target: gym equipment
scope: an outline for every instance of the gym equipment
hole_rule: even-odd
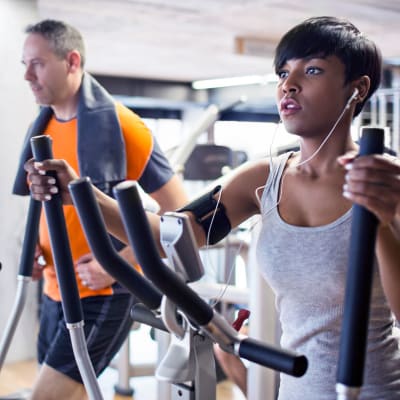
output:
[[[81,305],[75,276],[74,269],[64,217],[60,194],[52,195],[52,200],[44,202],[44,210],[51,240],[51,247],[62,300],[62,305],[65,321],[70,334],[74,356],[85,387],[88,393],[89,399],[98,400],[103,398],[98,385],[94,370],[89,357],[83,328],[84,324],[83,313]],[[51,137],[43,135],[30,138],[33,156],[37,161],[41,161],[53,158],[51,146]],[[50,172],[48,174],[56,178],[56,174]]]
[[[197,144],[198,137],[209,129],[221,116],[248,100],[243,96],[228,104],[220,106],[215,104],[210,104],[193,124],[190,124],[188,131],[184,136],[184,142],[175,148],[166,153],[170,163],[174,171],[183,175],[185,180],[208,180],[221,177],[223,167],[233,168],[245,160],[247,156],[244,152],[233,151],[225,146],[218,146],[214,144]],[[130,387],[129,378],[133,376],[140,376],[144,375],[148,376],[148,370],[147,365],[131,365],[129,359],[130,339],[128,337],[120,351],[115,365],[118,371],[118,381],[115,387],[116,393],[132,394],[134,390]],[[158,348],[162,354],[164,346],[159,345]],[[131,367],[135,369],[131,373]],[[197,164],[198,160],[202,165]],[[150,209],[146,205],[145,209]],[[194,190],[198,191],[195,186]]]
[[[247,97],[243,96],[239,98],[239,99],[224,107],[219,107],[214,104],[210,104],[204,112],[200,119],[196,123],[189,133],[189,134],[184,143],[179,146],[169,158],[170,163],[176,172],[180,172],[184,169],[184,165],[188,159],[196,145],[198,137],[220,118],[221,114],[230,110],[247,101]]]
[[[145,274],[164,294],[178,309],[193,329],[194,334],[201,337],[205,341],[210,339],[210,343],[214,342],[219,344],[223,350],[227,351],[270,368],[299,377],[304,374],[307,368],[307,361],[305,357],[283,350],[273,348],[253,339],[243,337],[236,332],[227,321],[223,318],[204,301],[188,286],[184,282],[182,278],[165,266],[158,255],[157,249],[145,214],[141,206],[135,182],[124,182],[114,187],[114,194],[119,204],[124,224],[130,243]],[[183,224],[183,216],[175,215],[178,219],[177,224]],[[194,246],[193,241],[187,241]]]
[[[8,320],[0,345],[0,372],[2,368],[14,334],[22,313],[26,300],[28,286],[32,279],[32,273],[35,250],[38,239],[38,229],[42,203],[31,198],[30,200],[24,236],[17,280],[17,292],[12,311]]]
[[[102,215],[92,190],[89,177],[86,177],[75,180],[69,184],[69,189],[79,217],[84,233],[92,252],[104,269],[123,285],[143,303],[151,310],[156,310],[161,306],[162,295],[149,281],[144,279],[128,262],[121,257],[115,249],[106,230]]]
[[[345,295],[343,325],[341,336],[336,389],[338,400],[351,400],[358,399],[363,381],[363,377],[368,328],[370,302],[373,274],[373,264],[375,248],[376,233],[378,222],[376,216],[362,206],[354,204],[348,269]],[[361,137],[359,155],[382,154],[384,147],[384,130],[380,128],[363,127]]]
[[[67,325],[69,329],[78,366],[83,378],[85,386],[91,394],[91,399],[101,399],[95,376],[88,355],[84,335],[80,332],[83,328],[82,313],[74,275],[68,272],[68,268],[74,270],[69,252],[68,242],[63,242],[66,238],[64,230],[65,225],[63,220],[62,211],[60,216],[57,208],[61,206],[56,198],[56,204],[50,205],[50,218],[56,217],[56,222],[50,222],[49,230],[54,241],[57,254],[60,253],[55,262],[66,263],[67,271],[61,274],[63,281],[67,278],[67,282],[60,286],[63,303],[64,314],[68,313]],[[25,304],[28,286],[32,279],[32,272],[35,249],[38,239],[38,229],[42,206],[42,202],[30,199],[19,267],[17,293],[14,305],[0,343],[0,371],[2,367]],[[99,247],[96,251],[96,256],[104,267],[108,271],[118,280],[123,282],[125,286],[139,298],[147,307],[157,309],[161,302],[161,295],[150,283],[146,281],[115,251],[110,238],[104,229],[103,247]],[[35,157],[38,161],[52,157],[51,144],[51,139],[46,136],[39,136],[31,139]],[[96,230],[96,235],[100,235],[100,230]],[[145,198],[146,204],[150,201]],[[60,274],[57,268],[57,277]],[[90,245],[95,246],[96,241]],[[109,266],[113,266],[111,272]],[[60,228],[57,226],[60,221]]]
[[[273,348],[255,340],[241,336],[214,310],[193,291],[185,282],[199,277],[202,272],[187,225],[182,214],[168,213],[164,218],[182,233],[177,239],[175,234],[166,233],[161,236],[165,246],[172,242],[175,247],[166,251],[171,261],[178,265],[179,273],[173,272],[160,258],[149,227],[136,186],[136,182],[123,182],[113,190],[121,209],[124,223],[140,264],[147,278],[164,294],[161,306],[164,324],[174,333],[172,346],[163,363],[157,370],[157,375],[161,378],[171,380],[175,385],[175,395],[179,397],[185,395],[187,399],[202,399],[212,400],[215,396],[215,375],[212,368],[213,362],[212,343],[216,342],[225,350],[263,365],[296,376],[304,375],[307,367],[306,357],[286,351]],[[94,229],[90,227],[99,209],[88,177],[70,183],[69,188],[85,233],[94,234],[101,240],[103,235],[98,235],[101,221],[95,222]],[[194,385],[188,386],[182,385],[188,381],[194,381]],[[128,227],[125,221],[132,221],[134,226]],[[89,216],[86,210],[98,210]],[[188,271],[187,263],[193,266]],[[103,247],[99,242],[95,247]],[[170,218],[178,218],[171,222]],[[89,244],[93,240],[88,238]]]

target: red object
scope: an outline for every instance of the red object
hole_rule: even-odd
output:
[[[233,328],[237,331],[239,331],[241,328],[244,322],[248,319],[250,315],[250,311],[246,309],[240,309],[238,313],[238,317],[237,318],[232,324]]]

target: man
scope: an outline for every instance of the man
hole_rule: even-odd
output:
[[[84,70],[85,54],[83,39],[76,29],[61,21],[45,20],[26,28],[27,37],[23,49],[22,61],[25,66],[25,78],[29,83],[38,104],[42,106],[40,113],[28,131],[14,188],[14,194],[29,195],[23,163],[32,157],[28,138],[41,134],[46,134],[52,137],[54,157],[65,159],[84,176],[89,176],[94,184],[107,194],[112,195],[112,186],[125,179],[136,179],[145,190],[160,206],[160,212],[176,209],[187,201],[181,182],[171,169],[151,133],[138,116],[120,104],[113,101],[110,95]],[[129,313],[134,300],[133,296],[104,271],[90,252],[74,208],[66,206],[64,211],[76,273],[77,282],[85,319],[85,332],[88,338],[88,349],[97,376],[105,369],[129,333],[131,323]],[[44,288],[38,344],[38,359],[41,369],[33,388],[32,399],[81,399],[86,396],[79,372],[75,362],[61,307],[61,299],[50,249],[50,237],[42,214],[33,278],[39,278],[43,274]],[[131,251],[118,242],[114,242],[120,253],[126,260],[131,260]],[[39,255],[43,255],[47,263],[43,268],[37,261]]]

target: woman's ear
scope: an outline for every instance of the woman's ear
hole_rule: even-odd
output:
[[[369,92],[370,86],[370,78],[366,75],[365,75],[353,82],[353,87],[358,90],[358,93],[356,99],[355,97],[356,102],[362,102],[367,96]]]

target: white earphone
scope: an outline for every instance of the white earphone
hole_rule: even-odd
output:
[[[352,95],[350,97],[347,102],[345,109],[349,109],[350,106],[352,102],[356,99],[357,99],[358,93],[359,95],[359,90],[356,88],[355,88]]]

